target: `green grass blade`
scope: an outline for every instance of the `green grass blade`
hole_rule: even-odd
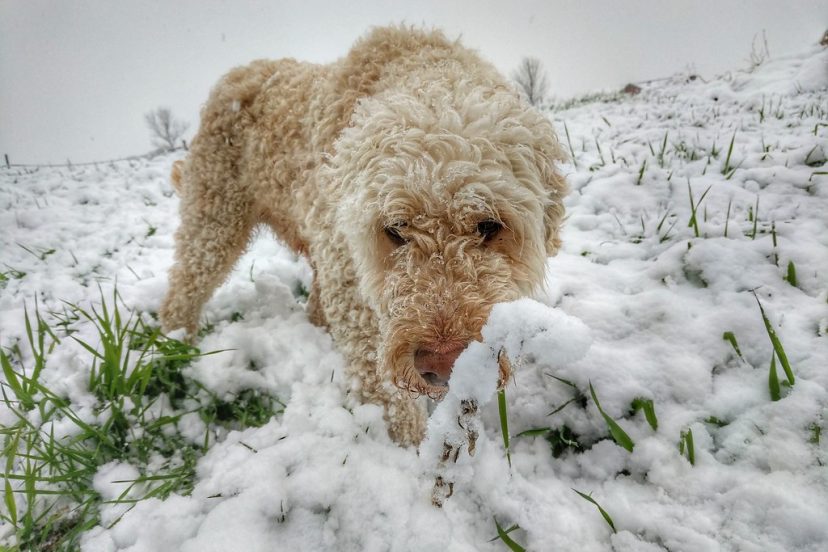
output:
[[[547,414],[547,416],[551,416],[561,411],[562,410],[567,406],[573,402],[577,401],[579,397],[577,396],[568,400],[561,405],[557,407]]]
[[[730,331],[726,331],[728,332],[724,332],[722,338],[730,343],[734,350],[740,358],[744,358],[742,354],[739,347],[734,333]]]
[[[511,538],[508,533],[512,530],[519,528],[519,527],[515,525],[508,531],[504,530],[499,524],[495,517],[496,530],[497,528],[498,536],[513,552],[525,552],[525,548]]]
[[[768,335],[781,365],[786,375],[789,385],[794,385],[795,381],[794,375],[791,367],[784,350],[783,346],[769,320],[765,313],[764,309],[755,292],[753,292],[759,306],[761,315]]]
[[[552,378],[576,390],[578,390],[577,386],[572,382],[563,378],[562,378],[546,372],[544,374],[547,376]]]
[[[591,396],[597,408],[604,419],[609,429],[611,436],[618,445],[630,452],[632,452],[634,447],[634,443],[628,435],[601,407],[591,382],[589,384]]]
[[[514,436],[519,437],[529,436],[534,437],[543,435],[552,430],[548,427],[541,428],[534,428],[523,431]]]
[[[33,408],[34,404],[34,400],[32,396],[21,383],[13,369],[10,361],[5,352],[0,349],[0,362],[6,382],[4,383],[9,387],[26,410]]]
[[[18,515],[13,490],[8,477],[5,478],[4,493],[4,501],[9,514],[9,520],[12,526],[17,526]]]
[[[639,410],[643,410],[646,419],[648,423],[655,432],[658,428],[658,422],[655,411],[653,399],[637,398],[632,403],[633,410],[636,412]]]
[[[789,261],[787,268],[787,274],[785,280],[791,285],[795,287],[797,286],[797,280],[796,269],[793,261]]]
[[[735,139],[736,131],[734,131],[728,150],[725,162],[723,167],[721,173],[725,175],[730,172],[731,167],[730,162],[733,150]]]
[[[615,534],[617,531],[615,525],[611,517],[606,510],[603,509],[601,505],[590,496],[577,490],[573,488],[571,489],[584,499],[596,506],[600,513]]]
[[[695,464],[695,451],[692,430],[688,429],[686,433],[687,453],[690,464],[694,466]]]
[[[772,352],[769,374],[769,383],[768,381],[770,397],[772,401],[778,401],[781,397],[780,383],[778,379],[776,365],[776,355]]]
[[[501,430],[508,463],[511,469],[510,445],[510,441],[508,425],[507,410],[505,393],[505,389],[498,390],[498,406]]]

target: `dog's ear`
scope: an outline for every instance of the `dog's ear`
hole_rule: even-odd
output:
[[[545,185],[547,193],[547,202],[544,209],[545,246],[547,255],[552,256],[556,255],[561,245],[560,234],[560,230],[565,212],[563,201],[568,189],[563,175],[552,165],[551,170],[546,173]]]
[[[563,200],[568,192],[568,188],[565,178],[558,168],[557,163],[567,161],[568,157],[561,147],[554,132],[554,127],[545,119],[544,124],[540,125],[542,130],[541,135],[535,143],[535,163],[542,188],[542,199],[544,206],[543,222],[545,234],[545,245],[547,256],[555,256],[561,245],[560,230],[564,217],[565,212]]]

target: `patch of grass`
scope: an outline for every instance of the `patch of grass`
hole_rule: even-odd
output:
[[[601,415],[607,424],[610,434],[615,442],[620,446],[630,452],[632,452],[634,447],[634,443],[627,433],[618,425],[616,421],[609,416],[601,407],[593,386],[590,381],[589,388],[592,399]]]
[[[234,395],[228,400],[219,399],[216,395],[211,395],[211,400],[199,413],[203,420],[208,423],[219,422],[234,429],[249,427],[260,427],[267,423],[275,414],[279,414],[283,412],[285,405],[276,398],[257,390],[249,389]]]
[[[122,495],[110,503],[132,504],[151,497],[163,498],[174,492],[186,494],[192,490],[196,462],[204,452],[216,424],[244,427],[264,424],[276,410],[277,400],[253,391],[243,392],[232,401],[225,401],[182,374],[182,369],[204,353],[189,345],[162,335],[157,328],[149,327],[136,313],[126,310],[115,291],[110,299],[102,296],[99,306],[85,308],[67,303],[63,312],[54,314],[54,323],[46,323],[36,306],[33,316],[24,308],[24,318],[29,354],[23,355],[18,344],[0,352],[0,362],[6,381],[0,384],[1,397],[15,422],[1,428],[4,510],[0,518],[14,528],[16,547],[22,550],[76,550],[81,533],[98,524],[102,497],[92,488],[92,480],[101,465],[115,461],[136,466],[141,476],[127,484]],[[88,389],[94,397],[93,416],[76,410],[69,401],[44,384],[41,377],[53,348],[67,338],[75,341],[87,355],[89,370]],[[184,438],[177,428],[184,415],[198,412],[206,422],[204,442],[198,444]],[[94,328],[94,341],[80,339],[77,327]]]
[[[682,456],[686,456],[691,465],[695,465],[695,451],[692,430],[688,428],[687,430],[681,432],[679,444],[679,451]]]
[[[553,457],[558,459],[568,450],[578,453],[584,451],[584,446],[580,443],[579,438],[568,426],[565,425],[559,428],[551,430],[546,434],[545,438],[550,445]]]
[[[26,273],[12,268],[7,265],[4,265],[10,270],[0,272],[0,289],[5,288],[8,282],[12,279],[21,279],[26,276]]]
[[[599,92],[597,93],[592,93],[565,100],[555,101],[550,104],[550,108],[555,111],[563,111],[583,105],[594,103],[614,103],[619,101],[623,98],[623,94],[618,92]]]
[[[302,282],[297,281],[293,289],[293,296],[296,298],[306,302],[309,297],[309,291]]]
[[[534,437],[543,436],[549,443],[552,450],[553,457],[557,458],[562,456],[565,451],[570,450],[574,452],[583,452],[584,446],[580,443],[579,438],[568,426],[564,425],[558,428],[548,427],[543,427],[531,428],[521,432],[514,436],[515,438],[524,437]],[[551,416],[559,412],[569,405],[573,403],[582,408],[586,408],[586,398],[573,383],[565,379],[546,373],[546,375],[570,387],[574,390],[573,396],[547,414],[547,416]]]
[[[607,511],[594,499],[589,495],[579,491],[573,488],[572,490],[580,496],[585,500],[591,503],[596,506],[602,516],[613,532],[613,533],[617,533],[616,527],[611,517]]]

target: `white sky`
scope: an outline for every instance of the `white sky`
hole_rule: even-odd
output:
[[[443,28],[451,38],[462,35],[465,44],[478,50],[508,75],[524,55],[543,60],[555,96],[566,97],[598,89],[615,89],[629,82],[666,76],[691,67],[704,77],[746,66],[754,35],[766,29],[771,56],[796,51],[816,42],[828,27],[828,3],[824,0],[595,0],[591,1],[447,0],[389,1],[328,0],[240,1],[206,0],[0,0],[0,151],[18,163],[91,161],[142,153],[151,149],[142,114],[164,104],[196,128],[199,108],[214,81],[231,67],[262,57],[289,57],[325,63],[340,57],[369,26],[403,21]]]

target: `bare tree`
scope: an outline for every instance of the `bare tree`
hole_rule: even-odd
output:
[[[151,139],[154,146],[163,151],[172,151],[184,143],[182,138],[189,125],[185,122],[174,118],[169,108],[163,107],[159,107],[153,111],[146,113],[145,118],[146,123],[151,133]]]
[[[757,40],[759,36],[758,32],[753,38],[751,52],[748,61],[750,65],[748,72],[751,72],[764,63],[770,56],[766,31],[763,29],[761,32],[761,40],[757,47]]]
[[[546,96],[548,89],[548,81],[545,72],[539,59],[531,57],[525,57],[512,76],[529,102],[534,106],[539,106]]]

